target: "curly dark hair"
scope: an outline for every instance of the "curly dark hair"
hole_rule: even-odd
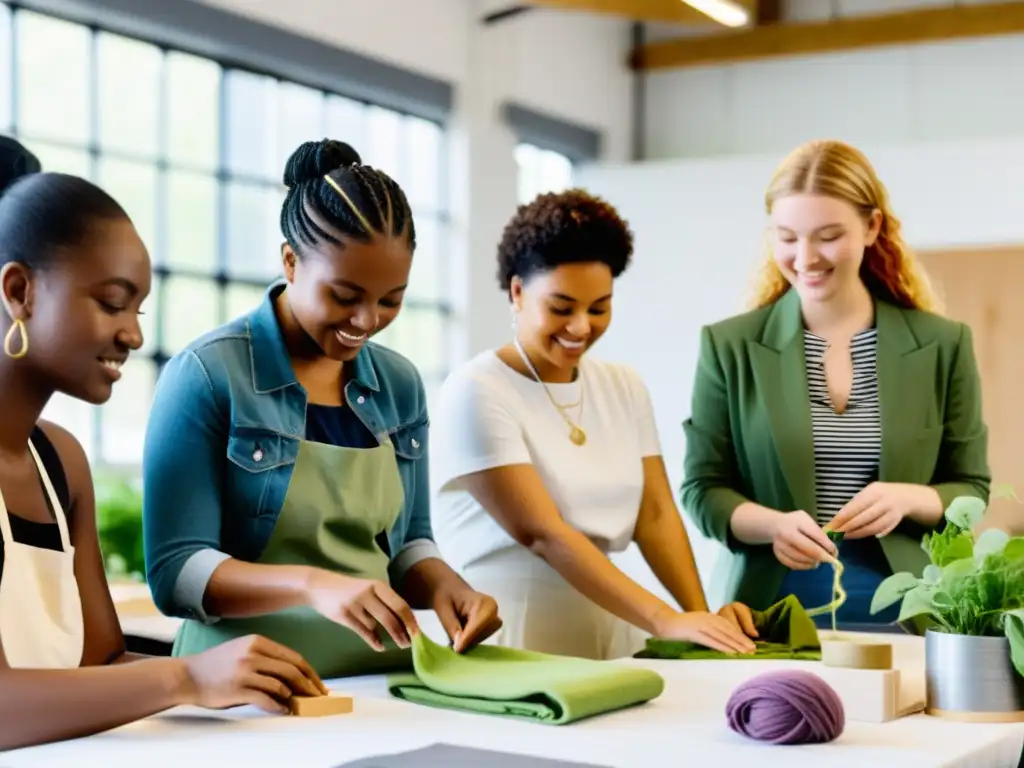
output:
[[[500,287],[507,292],[514,276],[526,281],[531,276],[569,263],[602,262],[609,267],[616,278],[628,267],[633,249],[633,235],[628,225],[608,202],[581,189],[571,189],[563,192],[541,194],[528,204],[519,206],[516,214],[506,226],[498,248],[498,276]]]

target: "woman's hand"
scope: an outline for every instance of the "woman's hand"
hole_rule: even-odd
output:
[[[451,580],[453,584],[438,587],[433,593],[432,606],[451,641],[455,652],[462,653],[494,634],[502,625],[496,601],[490,596],[476,591],[456,580]]]
[[[899,483],[874,482],[865,487],[848,502],[827,525],[827,529],[844,533],[844,539],[858,539],[870,536],[883,537],[893,531],[903,519],[917,512],[926,513],[929,518],[941,517],[942,503],[937,491],[928,486]]]
[[[350,577],[320,569],[314,569],[310,575],[307,586],[308,604],[325,617],[350,628],[362,637],[374,650],[383,651],[384,647],[376,635],[378,625],[383,627],[400,648],[408,648],[411,643],[411,636],[419,631],[412,609],[388,584],[383,581]]]
[[[655,635],[660,638],[690,641],[731,655],[738,653],[752,653],[756,650],[753,641],[748,637],[733,623],[722,616],[706,612],[680,612],[672,611],[655,620]]]
[[[724,606],[718,611],[718,615],[726,619],[736,626],[749,637],[753,638],[759,636],[754,621],[751,609],[746,604],[735,602]]]
[[[837,548],[814,519],[803,510],[779,514],[774,523],[772,534],[772,546],[774,554],[781,564],[795,570],[809,570],[824,562],[828,562],[837,556]]]
[[[183,663],[186,673],[183,682],[183,702],[213,709],[218,709],[251,703],[271,713],[288,711],[287,702],[293,695],[316,696],[328,694],[328,690],[314,670],[302,656],[292,650],[260,636],[247,636],[230,641],[199,654],[174,661]]]

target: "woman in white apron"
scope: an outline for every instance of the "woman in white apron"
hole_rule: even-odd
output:
[[[97,405],[108,401],[124,360],[143,343],[137,314],[151,287],[149,254],[122,208],[101,189],[77,177],[40,173],[39,162],[16,141],[0,137],[0,334],[4,340],[0,361],[0,717],[0,750],[81,736],[124,724],[175,705],[191,703],[215,708],[250,703],[281,712],[288,695],[324,692],[324,685],[300,655],[263,638],[246,639],[213,652],[186,659],[145,659],[128,654],[105,578],[97,536],[90,468],[81,446],[68,431],[39,419],[49,399],[56,391]],[[240,675],[240,662],[250,662],[253,671]]]
[[[440,549],[466,579],[497,597],[505,621],[496,643],[538,651],[605,659],[633,655],[650,635],[693,641],[727,653],[752,652],[755,630],[747,606],[729,605],[718,615],[709,612],[690,545],[667,481],[650,400],[643,382],[631,368],[586,354],[610,325],[613,282],[627,267],[632,251],[632,233],[611,206],[578,190],[541,196],[520,210],[506,228],[498,253],[500,286],[512,299],[513,337],[508,345],[482,353],[451,375],[443,387],[434,421],[434,463],[439,490],[434,519]],[[648,567],[682,612],[627,575],[613,559],[635,542]],[[660,332],[653,322],[648,335]],[[676,354],[668,342],[665,355]]]
[[[499,627],[495,600],[474,590],[443,562],[433,542],[429,511],[427,402],[419,372],[403,355],[369,340],[398,317],[412,265],[416,236],[410,205],[398,184],[380,170],[363,165],[353,147],[328,140],[302,144],[289,158],[283,178],[288,189],[281,216],[284,281],[271,286],[257,308],[197,340],[167,363],[151,407],[143,458],[145,555],[153,600],[164,613],[185,618],[173,648],[176,655],[195,653],[256,632],[301,652],[323,678],[407,668],[411,663],[410,636],[419,630],[413,609],[433,610],[456,651],[467,650]]]

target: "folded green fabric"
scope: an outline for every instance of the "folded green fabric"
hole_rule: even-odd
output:
[[[648,639],[644,649],[635,654],[635,658],[668,659],[714,659],[774,659],[821,660],[820,642],[816,626],[796,597],[788,595],[764,611],[752,611],[754,622],[759,634],[755,641],[756,651],[752,654],[738,654],[730,655],[692,642],[655,638]]]
[[[664,689],[664,679],[653,671],[610,662],[544,654],[490,645],[480,645],[463,654],[435,643],[421,633],[412,639],[414,672],[391,674],[388,679],[389,692],[395,697],[423,705],[494,715],[520,718],[548,724],[564,724],[646,702],[660,696]]]

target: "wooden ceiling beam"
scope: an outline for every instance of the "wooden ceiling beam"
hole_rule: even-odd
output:
[[[782,21],[782,0],[759,0],[754,16],[756,26],[763,26],[778,23]]]
[[[635,68],[644,70],[701,66],[790,56],[843,51],[890,45],[910,44],[1024,32],[1024,2],[1005,2],[980,5],[962,5],[808,23],[770,23],[742,31],[716,32],[705,37],[672,39],[648,44],[633,52],[630,64]]]
[[[662,22],[721,28],[713,20],[693,8],[682,0],[531,0],[531,4],[538,6],[613,15],[640,22]],[[757,16],[759,0],[732,0],[737,4],[747,9],[753,18]]]

